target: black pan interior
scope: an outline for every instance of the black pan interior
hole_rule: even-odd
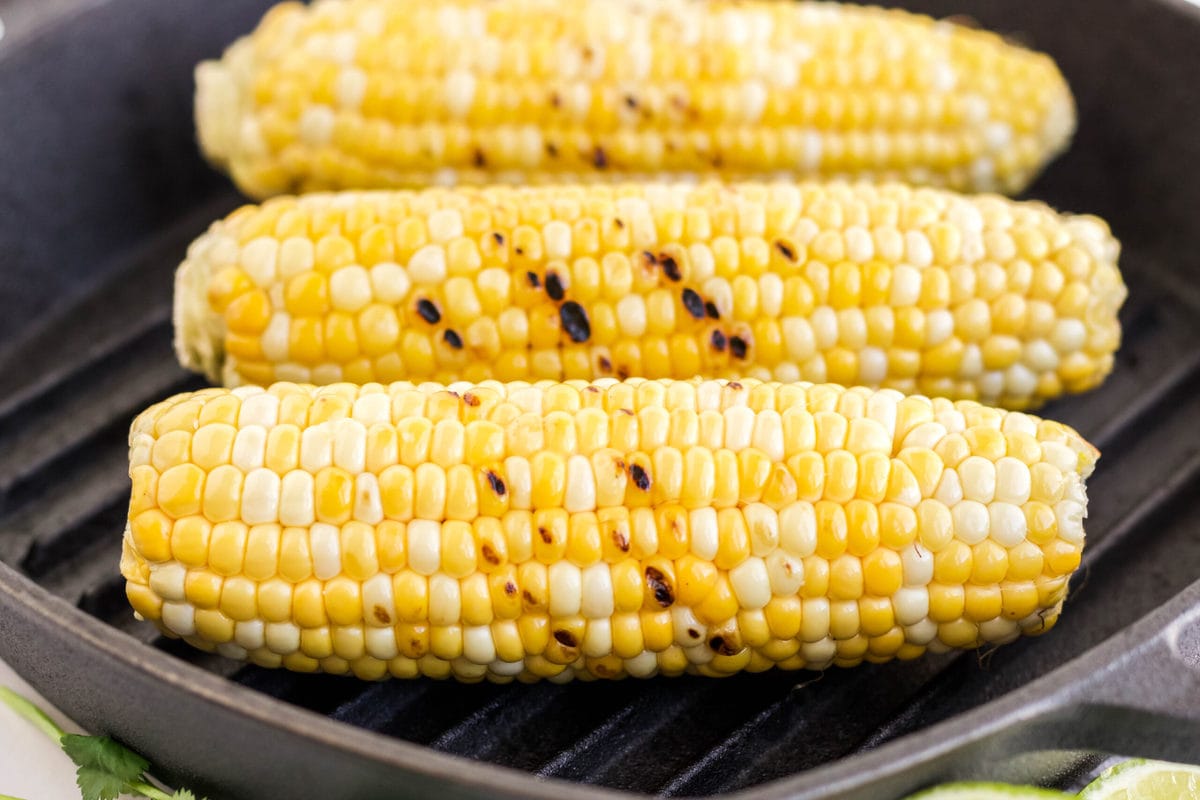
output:
[[[1200,17],[1180,0],[1010,0],[908,3],[941,15],[963,11],[1056,56],[1076,91],[1081,129],[1072,152],[1054,164],[1030,193],[1059,207],[1106,216],[1125,245],[1122,263],[1131,295],[1122,315],[1126,336],[1115,373],[1101,391],[1055,403],[1044,412],[1076,426],[1105,452],[1090,488],[1089,550],[1060,626],[1044,637],[985,652],[824,673],[556,686],[464,686],[426,681],[365,685],[346,679],[295,675],[245,667],[168,642],[132,619],[116,569],[127,494],[125,435],[132,414],[167,394],[202,384],[175,366],[170,350],[170,275],[190,239],[240,202],[228,183],[197,157],[190,117],[191,66],[252,26],[267,4],[259,0],[146,2],[115,2],[50,4],[39,29],[18,32],[0,47],[0,307],[0,557],[51,593],[106,623],[130,647],[154,647],[284,702],[381,734],[380,749],[393,737],[476,760],[588,784],[663,795],[707,795],[747,788],[863,751],[979,705],[1045,673],[1133,622],[1191,582],[1200,563],[1200,511],[1192,502],[1200,467],[1200,315],[1197,165],[1200,88],[1188,78],[1200,75]],[[136,729],[136,709],[127,720],[91,720],[105,729]],[[188,776],[205,765],[167,761],[169,771]]]

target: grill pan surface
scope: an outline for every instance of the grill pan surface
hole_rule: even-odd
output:
[[[132,414],[169,393],[202,385],[173,364],[169,324],[171,272],[192,236],[241,202],[226,181],[199,161],[190,111],[192,66],[252,27],[267,4],[261,0],[51,0],[0,0],[9,35],[0,44],[0,448],[0,656],[86,728],[120,738],[164,768],[164,775],[216,797],[611,797],[626,792],[680,796],[731,794],[743,798],[893,797],[949,776],[1054,780],[1078,759],[1021,752],[1084,749],[1194,760],[1200,757],[1200,555],[1200,508],[1188,501],[1200,487],[1200,227],[1193,221],[1200,198],[1194,171],[1200,166],[1200,14],[1181,0],[1086,0],[904,3],[938,15],[963,12],[1052,54],[1066,73],[1080,105],[1080,131],[1070,153],[1055,163],[1031,193],[1059,207],[1104,215],[1124,244],[1122,264],[1131,295],[1122,315],[1127,337],[1114,374],[1100,391],[1052,404],[1044,413],[1074,425],[1105,452],[1090,486],[1089,547],[1060,625],[1048,635],[997,650],[829,672],[559,686],[465,686],[427,681],[370,684],[249,668],[166,641],[131,617],[116,568],[127,495],[125,434]]]

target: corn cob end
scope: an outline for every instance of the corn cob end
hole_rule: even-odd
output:
[[[176,271],[173,310],[174,348],[181,365],[187,369],[203,373],[212,381],[219,382],[223,378],[225,327],[223,318],[212,311],[208,300],[211,289],[213,257],[211,251],[221,246],[222,238],[217,230],[220,223],[216,223],[208,232],[197,239],[189,248],[188,255]]]

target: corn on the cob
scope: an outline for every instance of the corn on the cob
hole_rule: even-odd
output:
[[[270,11],[255,33],[236,42],[219,61],[204,62],[197,70],[196,116],[200,141],[209,159],[227,168],[240,188],[253,197],[324,189],[428,186],[434,184],[626,179],[650,174],[709,175],[733,179],[770,174],[872,177],[975,190],[1018,192],[1069,140],[1075,124],[1072,94],[1052,60],[987,33],[902,12],[820,3],[733,0],[645,2],[638,0],[520,0],[429,3],[424,0],[351,0],[347,2],[285,3]]]
[[[1099,454],[1072,430],[1055,422],[975,404],[830,385],[605,379],[595,382],[352,385],[219,388],[176,396],[139,415],[131,430],[132,497],[121,568],[133,608],[168,634],[227,656],[297,670],[355,674],[367,678],[453,675],[464,680],[642,676],[847,666],[1011,640],[1053,626],[1084,542],[1085,483]]]
[[[434,380],[741,377],[867,385],[1021,407],[1094,386],[1110,371],[1121,334],[1116,314],[1126,291],[1116,267],[1118,244],[1096,217],[1059,215],[1041,204],[893,185],[835,184],[598,185],[528,188],[469,188],[286,197],[243,208],[215,225],[193,245],[176,278],[176,343],[182,363],[226,383]]]

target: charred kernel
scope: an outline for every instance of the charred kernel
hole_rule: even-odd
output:
[[[506,493],[506,486],[503,480],[493,471],[487,471],[487,476],[491,489],[499,496],[504,496]]]
[[[709,640],[709,647],[716,653],[720,655],[730,656],[738,653],[739,649],[734,642],[728,641],[724,636],[716,635]]]
[[[470,392],[466,392],[463,396],[463,402],[470,407],[475,407],[479,406],[481,402],[477,396]]]
[[[506,595],[510,596],[514,596],[518,593],[518,588],[515,583],[511,581],[507,581],[504,586],[504,591]]]
[[[528,590],[522,591],[522,596],[525,603],[531,606],[538,606],[539,602],[537,598]]]
[[[505,243],[505,239],[504,235],[500,232],[497,231],[492,233],[492,238],[494,242],[497,246],[503,246]]]
[[[392,621],[390,616],[383,606],[376,604],[373,609],[373,615],[377,621],[384,625],[389,625]]]
[[[577,641],[575,637],[570,631],[564,630],[556,630],[553,635],[556,641],[565,647],[569,648],[573,648],[577,647]]]
[[[792,262],[796,262],[796,254],[793,248],[787,243],[781,240],[776,240],[774,244],[776,248],[785,259]]]
[[[443,338],[448,345],[455,349],[462,349],[463,343],[460,335],[456,331],[448,329],[444,333]]]
[[[630,476],[633,481],[635,486],[640,490],[644,491],[648,491],[651,485],[650,477],[642,466],[635,464],[630,468]]]
[[[685,308],[691,316],[697,319],[703,319],[705,315],[705,311],[704,304],[699,294],[689,288],[685,288],[682,293],[682,300]]]
[[[688,636],[693,639],[698,639],[702,636],[700,632],[693,628],[688,628],[687,631]]]
[[[725,350],[727,342],[724,334],[719,330],[717,331],[713,331],[711,338],[712,345],[718,352],[722,352]]]
[[[663,573],[654,567],[646,567],[645,572],[645,577],[648,585],[657,603],[664,608],[671,606],[674,602],[674,595],[672,590]]]
[[[745,340],[738,336],[732,336],[729,341],[730,351],[734,357],[742,359],[746,358],[748,346]]]
[[[607,374],[612,372],[612,366],[611,361],[606,357],[602,356],[598,358],[598,364],[600,371]]]
[[[630,543],[628,537],[621,531],[612,531],[612,540],[615,546],[623,552],[628,552],[630,549]]]
[[[560,93],[555,91],[550,94],[550,102],[552,107],[557,109],[561,107],[562,103],[562,99]]]
[[[418,301],[416,306],[418,314],[429,324],[437,324],[441,319],[441,313],[432,301],[423,298]]]
[[[604,149],[600,146],[596,146],[592,153],[592,165],[598,169],[605,169],[608,165],[608,157]]]
[[[544,543],[549,544],[553,542],[553,537],[551,533],[545,527],[539,526],[538,531],[540,537]]]
[[[580,343],[587,342],[591,335],[590,324],[586,312],[577,302],[568,301],[560,308],[560,316],[564,330],[567,332],[573,342]]]
[[[565,292],[561,279],[557,273],[553,272],[548,272],[546,276],[545,283],[547,293],[550,298],[555,301],[560,301],[564,298]]]
[[[472,165],[478,168],[484,168],[486,165],[486,158],[484,152],[478,147],[474,149],[472,157]]]
[[[718,310],[714,302],[709,301],[705,303],[705,310],[708,317],[715,320],[720,318]]]
[[[672,281],[679,281],[683,278],[677,261],[669,255],[663,255],[658,259],[662,266],[664,274]]]
[[[534,288],[538,288],[540,284],[539,276],[533,271],[526,272],[526,279],[530,287]]]
[[[489,543],[482,544],[480,549],[483,559],[488,563],[494,565],[499,565],[501,562],[501,558]]]
[[[649,251],[644,251],[640,254],[645,266],[648,269],[658,265],[658,257],[653,253]]]
[[[630,94],[626,94],[623,99],[625,104],[628,108],[633,109],[637,108],[638,104],[637,98]]]
[[[557,158],[559,154],[559,150],[557,146],[552,142],[545,142],[545,149],[548,156],[552,158]]]
[[[619,229],[624,229],[625,225],[624,221],[620,217],[614,218],[614,222],[615,226]]]

